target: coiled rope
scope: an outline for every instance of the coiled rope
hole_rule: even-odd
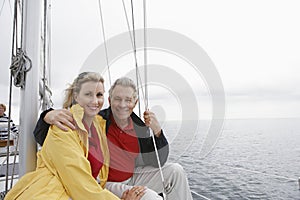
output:
[[[14,80],[14,85],[17,87],[25,88],[25,82],[26,72],[28,72],[32,67],[32,62],[22,49],[23,48],[17,48],[16,53],[17,54],[12,56],[12,61],[10,69],[11,71],[11,75],[13,76]]]
[[[14,79],[14,85],[17,87],[25,88],[25,74],[30,70],[32,66],[32,62],[23,50],[23,6],[23,1],[21,1],[15,0],[14,7],[14,14],[13,27],[12,48],[12,54],[10,70],[11,70],[11,75]],[[18,29],[18,2],[19,2],[21,13],[20,12],[21,17],[20,32]],[[20,37],[20,45],[18,41],[18,40]],[[20,36],[17,34],[20,33]]]

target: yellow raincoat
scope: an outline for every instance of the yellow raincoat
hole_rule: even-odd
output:
[[[96,180],[92,176],[90,164],[87,158],[88,156],[88,133],[82,122],[83,114],[84,113],[83,108],[78,105],[72,106],[71,111],[76,122],[78,128],[74,130],[69,129],[68,132],[64,132],[55,126],[51,126],[46,139],[42,148],[37,154],[37,167],[35,171],[28,173],[21,178],[5,197],[5,200],[69,200],[70,198],[73,200],[117,200],[119,198],[104,188],[107,180],[109,167],[109,154],[105,130],[105,121],[101,116],[97,115],[94,119],[93,123],[99,135],[101,148],[104,159],[104,163],[101,169],[98,177],[100,178],[101,184],[98,184]]]

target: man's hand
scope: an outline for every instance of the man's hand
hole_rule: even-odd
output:
[[[74,120],[72,114],[69,110],[65,109],[60,109],[56,110],[53,110],[49,112],[45,115],[44,120],[45,122],[51,125],[56,125],[56,126],[64,131],[66,131],[68,130],[67,126],[68,127],[74,130],[75,128],[75,127],[73,123]]]
[[[158,137],[159,137],[161,133],[161,128],[159,123],[157,119],[155,114],[152,112],[148,110],[144,112],[144,119],[146,126],[150,127],[157,138]]]

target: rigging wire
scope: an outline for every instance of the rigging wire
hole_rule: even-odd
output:
[[[106,57],[106,61],[108,68],[108,73],[110,85],[111,87],[111,76],[110,67],[108,59],[108,51],[105,34],[104,23],[102,11],[101,7],[102,8],[100,0],[98,0],[99,4],[100,16],[101,21],[102,33],[104,40],[104,45]],[[126,20],[128,30],[131,42],[132,47],[134,54],[134,59],[136,67],[137,65],[137,61],[135,39],[134,40],[135,34],[134,32],[134,36],[130,33],[132,32],[130,26],[129,20],[125,5],[124,0],[122,0],[123,8]],[[138,81],[139,79],[142,84],[141,77],[139,70],[137,70],[137,79]],[[143,100],[145,100],[143,89],[141,87]],[[133,12],[133,7],[132,9],[132,14]],[[134,18],[134,16],[133,14],[132,18]],[[133,25],[134,23],[134,19],[133,20]],[[133,5],[132,1],[131,2]],[[139,93],[138,95],[140,96]],[[140,105],[140,100],[139,103]],[[141,117],[141,114],[139,114],[140,115]],[[138,85],[137,87],[139,87]],[[140,111],[138,112],[140,113]],[[134,28],[134,25],[133,26]]]
[[[200,197],[205,200],[211,200],[209,198],[205,197],[205,196],[200,194],[196,192],[191,190],[192,193]]]
[[[2,13],[5,3],[6,0],[4,0],[1,7],[0,11],[0,15],[1,17]]]
[[[6,153],[6,158],[7,162],[6,167],[6,176],[5,189],[5,193],[9,192],[8,191],[8,179],[9,173],[8,175],[9,169],[9,160],[10,154],[9,156],[10,152],[9,154],[10,148],[9,149],[10,145],[10,134],[11,130],[10,132],[11,124],[11,107],[12,91],[12,76],[10,76],[10,81],[9,98],[9,108],[8,125],[8,132],[7,141],[6,148],[7,146]]]
[[[11,9],[12,11],[12,9],[11,5],[10,0],[8,0],[10,9],[10,14],[12,14]]]
[[[148,100],[148,84],[147,86],[148,79],[147,66],[148,62],[147,57],[147,21],[146,4],[146,0],[143,0],[143,13],[144,25],[143,29],[144,37],[144,67],[145,91],[144,95],[145,97],[145,110],[146,110],[150,109],[148,107],[149,98]],[[155,137],[153,131],[149,128],[153,142],[155,152],[158,164],[161,180],[163,187],[163,198],[166,199],[166,188],[164,176],[162,170],[161,162],[160,161],[158,151],[156,144]]]
[[[49,61],[50,55],[50,51],[48,39],[50,39],[49,32],[48,32],[50,28],[48,25],[49,25],[48,20],[49,9],[51,6],[50,2],[48,0],[44,0],[44,7],[43,26],[43,68],[42,83],[39,84],[39,88],[40,94],[42,101],[42,110],[45,110],[53,106],[53,103],[51,99],[52,93],[52,92],[49,86],[48,85],[48,80],[46,74],[47,68],[50,68],[50,64],[46,61]]]
[[[127,25],[130,38],[132,47],[132,49],[134,49],[133,42],[132,34],[131,34],[129,21],[128,16],[126,9],[126,7],[124,1],[125,0],[122,0],[123,8],[126,20]]]
[[[146,19],[146,1],[144,0],[143,3],[143,7],[144,27],[144,69],[145,75],[144,73],[145,79],[145,92],[143,91],[143,87],[141,87],[142,93],[142,97],[143,95],[145,105],[145,109],[148,110],[148,100],[147,79],[147,50],[146,52],[147,44],[147,36],[146,31],[147,33],[146,26],[147,28]],[[133,1],[131,0],[132,23],[132,33],[133,35],[129,37],[132,39],[132,43],[134,55],[136,71],[136,74],[137,88],[139,88],[139,80],[141,84],[142,83],[140,73],[138,67],[137,57],[136,48],[136,44],[135,25],[134,16]],[[158,163],[161,179],[163,186],[163,196],[165,200],[166,198],[166,194],[165,189],[166,189],[164,177],[162,171],[162,169],[157,148],[155,140],[154,135],[151,129],[149,129],[153,142],[155,152]],[[130,32],[130,29],[127,14],[124,2],[122,0],[128,27],[129,29],[129,34]],[[139,116],[141,116],[140,100],[139,103]],[[139,91],[138,89],[138,96],[140,96]]]
[[[46,43],[47,39],[46,30],[47,29],[46,24],[47,6],[47,0],[44,0],[44,11],[43,28],[43,60],[43,78],[42,80],[43,84],[42,99],[43,97],[42,108],[44,111],[47,108],[45,100],[46,100],[45,93],[46,95],[46,52],[45,54],[46,48]]]
[[[101,21],[102,33],[104,42],[105,54],[106,58],[106,62],[108,69],[109,82],[110,86],[112,85],[111,80],[110,67],[108,59],[108,53],[106,41],[104,26],[104,23],[101,5],[101,0],[98,0],[98,4],[100,17]]]
[[[6,0],[4,0],[1,7],[0,12],[0,16],[1,16],[3,11]],[[12,14],[11,11],[12,7],[11,9],[11,5],[10,0],[8,0],[9,5],[10,9],[9,8],[10,14]]]
[[[143,27],[144,33],[144,46],[143,51],[144,49],[144,65],[145,91],[143,91],[143,87],[141,87],[142,95],[145,105],[145,110],[148,110],[148,102],[147,75],[147,28],[146,5],[146,1],[144,0],[143,3],[143,9],[144,29]],[[125,5],[124,0],[122,0],[123,6],[124,11],[128,29],[133,49],[136,69],[136,74],[137,88],[139,88],[139,80],[141,84],[142,82],[140,72],[138,68],[137,56],[136,51],[136,43],[135,26],[134,19],[133,4],[132,0],[131,1],[132,21],[132,34],[134,35],[131,35],[130,27],[127,13]],[[158,152],[155,140],[154,135],[151,129],[149,129],[152,138],[156,156],[158,163],[161,178],[163,186],[164,196],[164,200],[166,197],[165,198],[166,193],[165,190],[166,188],[163,174]],[[140,100],[139,103],[139,116],[141,116]],[[138,96],[140,96],[139,91],[138,89]]]
[[[144,37],[144,66],[145,90],[144,96],[145,106],[145,110],[148,110],[149,101],[148,96],[148,79],[147,64],[148,66],[147,51],[147,25],[146,0],[143,0],[143,13],[144,25],[143,29]],[[164,177],[160,160],[158,152],[158,149],[156,145],[155,136],[150,127],[149,129],[153,142],[155,152],[160,174],[161,180],[163,187],[163,199],[167,199],[166,186],[167,188]]]
[[[49,85],[51,85],[51,44],[52,40],[51,29],[51,12],[52,4],[52,0],[48,0],[48,10],[46,18],[47,20],[47,32],[48,36],[47,49],[47,61],[48,69],[47,69],[49,81]],[[53,102],[51,100],[52,105],[50,106],[53,106]],[[51,96],[52,96],[52,92],[50,91]]]
[[[136,49],[134,46],[133,37],[131,33],[132,32],[129,23],[130,25],[129,21],[128,16],[125,5],[124,0],[122,0],[124,13],[125,15],[127,25],[128,29],[128,31],[130,38],[133,52],[135,48]],[[137,73],[138,79],[140,82],[141,83],[143,82],[141,78],[140,72],[138,69]],[[142,92],[143,101],[146,102],[145,99],[144,90],[143,92],[143,87],[140,88]],[[134,60],[136,64],[137,62],[137,60],[135,55],[134,54]],[[146,109],[146,104],[145,107]]]
[[[13,156],[14,154],[13,166],[11,176],[10,188],[14,187],[13,186],[14,175],[16,166],[17,158],[18,151],[19,141],[19,135],[17,135],[16,138],[15,151],[14,149]]]
[[[32,65],[32,63],[30,59],[23,50],[23,15],[23,0],[20,5],[21,19],[21,23],[20,28],[21,26],[20,34],[21,32],[20,41],[21,39],[20,44],[19,46],[18,37],[18,32],[19,34],[18,27],[18,19],[17,21],[18,16],[18,12],[17,8],[18,4],[18,0],[15,0],[14,16],[13,25],[12,49],[12,51],[11,68],[10,66],[11,73],[14,78],[14,86],[24,88],[25,84],[25,74],[31,69]]]
[[[25,73],[31,69],[31,61],[25,54],[22,49],[23,45],[23,18],[23,1],[19,2],[18,0],[15,0],[14,5],[13,31],[12,44],[11,65],[10,78],[9,101],[9,108],[8,131],[6,159],[7,164],[6,165],[5,194],[8,192],[8,179],[9,175],[8,174],[9,170],[10,144],[9,146],[10,138],[11,115],[12,89],[13,77],[15,86],[23,88],[25,84]],[[20,7],[21,13],[21,37],[20,48],[18,41],[18,32],[19,34],[18,27],[18,2]],[[13,177],[16,161],[17,147],[16,145],[14,153],[14,158],[12,174],[11,179],[11,184],[10,188],[12,187],[13,181]],[[19,132],[16,136],[16,141],[18,146]],[[29,63],[29,67],[27,69],[25,65]]]
[[[12,87],[12,82],[13,76],[11,71],[10,76],[10,81],[9,98],[9,111],[8,128],[8,133],[6,154],[6,158],[7,162],[6,169],[5,188],[5,194],[7,193],[8,189],[8,179],[9,173],[8,175],[9,167],[9,151],[10,133],[10,129],[11,111],[11,105]],[[17,0],[15,0],[14,12],[13,29],[12,46],[12,61],[14,57],[14,46],[16,45],[17,41],[17,37],[16,33],[17,27]]]
[[[44,37],[43,46],[43,80],[42,78],[43,84],[43,98],[42,109],[45,110],[47,106],[46,105],[46,101],[45,103],[46,97],[46,65],[46,48],[47,36],[46,32],[47,26],[46,28],[47,21],[46,23],[47,9],[47,0],[44,0],[44,9],[43,26],[43,39]]]
[[[122,0],[123,8],[126,20],[129,35],[134,54],[134,58],[136,70],[137,89],[138,87],[139,89],[139,80],[141,84],[142,82],[140,72],[139,73],[138,66],[136,48],[136,37],[135,32],[134,13],[133,4],[132,0],[131,1],[132,22],[132,35],[131,33],[129,20],[124,0]],[[143,4],[144,26],[144,66],[145,88],[145,92],[143,91],[143,87],[141,87],[142,92],[142,96],[145,103],[145,109],[148,109],[148,102],[147,74],[148,74],[147,69],[147,31],[146,4],[145,0],[144,0]],[[163,175],[160,161],[153,132],[150,129],[150,133],[152,133],[152,135],[156,156],[158,163],[161,177],[163,186],[163,191],[164,191],[163,195],[165,200],[165,189],[166,191],[165,183]],[[196,193],[192,191],[192,192],[201,197],[205,199],[209,199],[202,195]],[[141,116],[140,100],[139,103],[139,116]],[[102,30],[104,30],[103,23],[102,21]],[[138,96],[140,96],[139,91],[138,89]],[[106,49],[106,43],[104,43],[105,47]],[[108,69],[108,70],[110,74],[110,70]]]
[[[136,47],[136,41],[135,28],[134,11],[133,4],[133,0],[131,0],[131,8],[132,26],[133,46],[133,50],[135,62],[136,76],[137,88],[139,88],[139,73],[137,58]],[[138,101],[139,115],[141,118],[141,108],[140,101]],[[139,93],[139,89],[137,91],[138,98],[140,96]]]
[[[143,30],[144,36],[144,76],[145,82],[144,80],[145,88],[145,98],[144,96],[145,101],[145,105],[146,111],[148,108],[148,86],[147,88],[148,80],[148,73],[147,68],[148,70],[147,64],[148,60],[147,53],[147,15],[146,10],[147,12],[146,5],[146,0],[143,0],[143,12],[144,26]]]

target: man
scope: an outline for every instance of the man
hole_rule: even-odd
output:
[[[8,124],[9,118],[5,115],[6,107],[4,104],[0,104],[0,140],[6,140],[7,142],[8,136]],[[10,121],[10,139],[11,141],[17,136],[18,132],[18,130],[15,124],[14,125],[12,118]]]
[[[192,199],[186,176],[182,167],[178,164],[170,163],[166,163],[168,157],[169,149],[168,143],[154,113],[150,111],[144,111],[144,119],[145,123],[132,111],[138,102],[136,86],[133,81],[128,78],[124,77],[117,80],[109,90],[109,98],[110,108],[103,110],[99,113],[106,121],[106,129],[110,154],[110,164],[108,182],[105,187],[121,198],[123,192],[134,186],[138,185],[147,187],[145,195],[140,199],[145,200],[162,199],[157,193],[166,193],[167,199],[174,200],[187,200]],[[69,112],[65,110],[59,110],[55,111],[47,112],[42,113],[34,132],[37,142],[42,145],[50,124],[54,124],[65,130],[64,123],[71,128],[75,128],[72,123],[73,119]],[[148,127],[150,127],[154,133],[160,161],[165,181],[165,190],[162,183],[160,173],[152,139]],[[140,194],[137,191],[137,196]]]

